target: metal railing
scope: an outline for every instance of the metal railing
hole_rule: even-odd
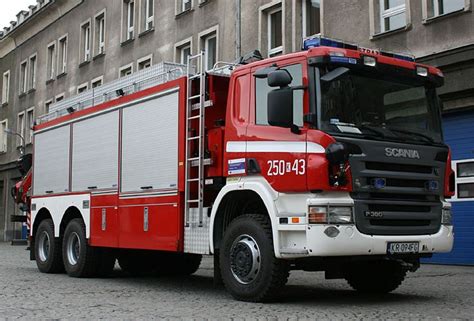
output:
[[[182,77],[186,75],[186,65],[166,62],[163,62],[151,67],[122,78],[118,79],[99,87],[93,88],[77,95],[73,96],[51,105],[48,113],[42,116],[37,119],[37,125],[77,111],[89,108],[120,97],[164,83]]]

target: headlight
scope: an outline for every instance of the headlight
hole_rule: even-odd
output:
[[[353,222],[352,215],[353,212],[352,207],[330,207],[329,210],[329,223],[332,224],[349,224]]]
[[[308,210],[308,224],[353,224],[353,207],[345,206],[310,206]]]
[[[452,225],[452,216],[451,209],[449,208],[443,208],[442,211],[442,216],[441,223],[444,225]]]

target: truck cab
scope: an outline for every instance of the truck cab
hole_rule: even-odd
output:
[[[421,257],[429,257],[434,253],[449,252],[453,244],[450,205],[446,200],[453,194],[453,174],[451,169],[449,148],[443,142],[439,101],[435,89],[444,83],[441,70],[414,62],[411,57],[365,49],[318,37],[305,41],[306,51],[259,61],[237,69],[231,77],[226,125],[224,166],[228,181],[223,193],[248,191],[240,207],[269,215],[274,256],[294,268],[325,271],[328,278],[345,277],[355,289],[376,292],[391,291],[399,285],[406,272],[417,270]],[[257,282],[250,275],[263,268],[254,262],[263,255],[257,237],[234,234],[229,241],[225,231],[233,230],[232,217],[240,215],[214,206],[211,227],[213,252],[226,252],[228,263],[220,266],[229,288],[243,288],[247,281]]]

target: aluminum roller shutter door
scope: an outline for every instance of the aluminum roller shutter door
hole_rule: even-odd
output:
[[[122,192],[142,191],[145,186],[154,190],[163,189],[177,189],[178,155],[178,123],[179,101],[178,89],[172,92],[156,98],[128,107],[123,110],[122,141],[122,167],[121,188]]]
[[[95,188],[100,189],[109,189],[118,187],[118,162],[119,112],[115,111],[95,117],[73,124],[72,185],[73,191],[83,191]]]
[[[70,126],[64,126],[59,128],[51,130],[35,135],[34,164],[34,195],[43,195],[47,193],[60,193],[67,192],[69,188],[69,163],[70,141]]]

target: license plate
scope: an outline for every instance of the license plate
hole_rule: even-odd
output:
[[[419,251],[419,243],[417,242],[392,242],[387,244],[387,253],[390,254],[395,254],[414,253],[418,253]]]

